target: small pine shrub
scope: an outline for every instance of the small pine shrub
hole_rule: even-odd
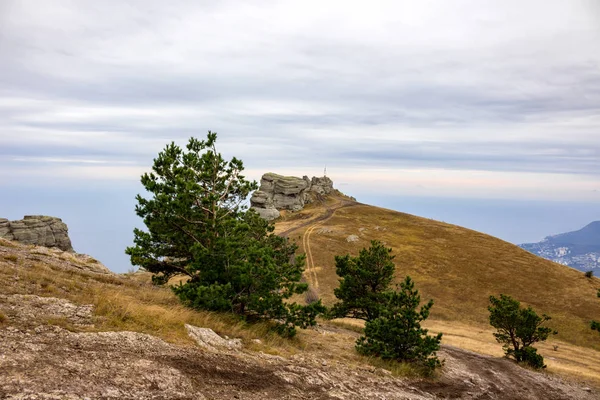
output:
[[[533,347],[529,346],[518,350],[514,351],[514,356],[517,362],[526,364],[531,367],[535,369],[541,369],[546,367],[543,356],[537,353],[537,349]]]
[[[433,301],[431,300],[419,309],[420,299],[419,291],[414,288],[414,283],[408,275],[396,291],[389,291],[384,294],[385,301],[382,305],[379,317],[366,322],[363,336],[356,341],[356,349],[361,354],[379,357],[384,360],[391,360],[412,363],[422,368],[430,374],[442,364],[435,353],[440,349],[441,333],[435,336],[428,335],[428,330],[421,327],[421,322],[428,318]]]
[[[591,269],[590,271],[586,271],[584,274],[586,278],[592,278],[594,273]]]
[[[544,341],[552,334],[557,334],[557,332],[550,328],[542,325],[552,318],[544,314],[540,317],[531,307],[521,308],[520,302],[507,295],[501,294],[499,299],[490,295],[490,305],[488,309],[490,313],[489,319],[490,323],[497,331],[494,336],[498,342],[503,344],[503,348],[507,357],[513,357],[517,362],[526,364],[536,369],[545,368],[542,357],[532,345],[538,342]]]

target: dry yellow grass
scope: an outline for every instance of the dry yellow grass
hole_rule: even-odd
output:
[[[332,232],[311,231],[310,242],[314,264],[313,273],[318,281],[318,293],[327,305],[336,301],[332,291],[339,283],[335,271],[334,256],[348,253],[355,255],[373,239],[381,240],[394,250],[397,280],[409,275],[413,278],[424,300],[431,298],[436,302],[431,312],[433,319],[485,327],[488,322],[488,299],[490,295],[508,294],[541,313],[549,314],[552,318],[550,325],[559,331],[558,340],[568,343],[600,350],[600,340],[596,332],[590,331],[589,320],[600,318],[600,302],[596,296],[600,283],[598,278],[589,279],[576,270],[542,259],[500,239],[461,227],[381,208],[365,205],[338,209],[330,219],[318,223]],[[310,224],[290,233],[290,238],[297,241],[302,251],[302,235],[311,228]],[[305,214],[322,215],[323,208],[316,207],[312,210],[304,210]],[[351,234],[360,236],[359,242],[349,243],[345,238]],[[304,221],[311,219],[304,215]],[[284,229],[290,229],[289,222]]]
[[[271,353],[286,352],[293,354],[302,348],[302,343],[298,339],[288,340],[282,338],[270,330],[270,324],[264,323],[250,325],[232,315],[197,311],[182,306],[168,287],[156,287],[150,283],[150,274],[135,274],[127,276],[104,275],[59,268],[63,256],[56,256],[56,264],[51,262],[33,262],[9,263],[0,258],[0,294],[31,294],[40,296],[65,298],[78,304],[93,304],[95,318],[93,331],[118,330],[128,330],[151,334],[173,343],[188,345],[194,343],[187,334],[185,324],[207,327],[220,334],[241,338],[255,349]],[[74,330],[91,330],[87,328],[70,326],[65,320],[55,319],[46,322]],[[251,343],[251,339],[261,338],[262,344]]]
[[[18,260],[18,257],[15,255],[7,255],[3,256],[4,261],[15,262]]]
[[[569,375],[576,378],[592,379],[600,382],[600,352],[595,350],[570,344],[551,337],[548,341],[536,344],[539,353],[543,355],[549,372]],[[423,324],[433,333],[443,332],[443,343],[479,353],[500,357],[504,355],[500,344],[496,342],[493,336],[493,328],[486,326],[476,326],[447,321],[431,320]]]
[[[535,344],[540,354],[544,356],[548,372],[563,375],[567,375],[572,378],[593,381],[600,384],[600,351],[578,346],[555,339],[555,337],[551,337],[547,342]],[[423,327],[427,328],[431,334],[443,333],[442,344],[452,346],[482,354],[498,357],[503,357],[504,353],[501,346],[493,337],[494,329],[488,325],[467,324],[453,321],[429,319],[423,323]],[[364,325],[363,321],[350,319],[338,319],[330,323],[356,332],[361,332]]]

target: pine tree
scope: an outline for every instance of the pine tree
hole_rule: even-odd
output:
[[[419,310],[420,296],[411,279],[408,275],[395,292],[390,286],[394,276],[395,267],[391,248],[387,248],[379,241],[373,240],[369,249],[362,249],[357,258],[349,255],[335,257],[337,274],[341,277],[339,287],[334,290],[334,294],[340,301],[334,305],[328,315],[333,318],[349,317],[365,320],[364,335],[357,340],[356,348],[359,353],[383,358],[381,359],[415,363],[425,368],[425,373],[430,373],[441,364],[435,353],[440,347],[441,333],[436,336],[429,336],[427,329],[423,329],[419,324],[429,316],[429,311],[433,304],[432,299]]]
[[[498,330],[494,335],[497,341],[503,344],[503,348],[507,357],[512,357],[518,362],[524,362],[535,368],[545,368],[543,362],[543,358],[532,345],[537,342],[546,340],[550,334],[557,334],[557,332],[548,327],[541,326],[547,321],[552,318],[544,314],[540,317],[531,307],[521,308],[519,301],[513,299],[509,296],[501,294],[499,299],[490,295],[490,301],[491,305],[487,308],[490,312],[490,324]]]
[[[434,336],[428,335],[428,330],[421,327],[421,322],[428,318],[434,300],[430,300],[418,310],[421,301],[419,293],[414,287],[414,283],[408,275],[395,291],[386,291],[382,297],[382,306],[378,317],[366,322],[364,335],[357,340],[356,348],[362,354],[380,357],[385,360],[407,361],[420,364],[430,372],[437,367],[441,365],[440,361],[436,356],[436,351],[439,350],[442,334]]]
[[[185,304],[198,309],[235,312],[249,319],[270,319],[279,321],[281,332],[293,336],[296,326],[305,327],[315,324],[316,315],[325,310],[319,301],[306,307],[284,301],[295,294],[300,294],[308,290],[308,285],[299,282],[303,272],[304,257],[295,255],[297,247],[286,239],[273,234],[273,227],[244,205],[247,196],[258,187],[256,183],[246,180],[242,173],[244,168],[242,161],[234,158],[226,162],[216,148],[217,134],[209,131],[206,140],[190,139],[186,151],[172,143],[163,150],[154,161],[153,171],[142,176],[141,181],[151,198],[137,197],[136,214],[143,218],[147,231],[134,229],[134,246],[126,248],[133,265],[137,265],[152,273],[155,284],[164,284],[178,274],[188,278],[173,289]]]
[[[330,312],[330,316],[334,318],[350,317],[369,321],[379,317],[383,293],[388,290],[393,278],[395,267],[393,261],[392,248],[386,248],[380,241],[372,240],[370,248],[361,250],[357,258],[347,255],[335,257],[336,271],[340,279],[339,287],[334,290],[334,294],[341,301],[334,305]]]

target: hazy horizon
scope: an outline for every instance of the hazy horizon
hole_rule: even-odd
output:
[[[123,250],[133,242],[133,227],[143,228],[142,220],[135,215],[135,194],[144,192],[141,184],[133,184],[113,187],[88,188],[84,190],[62,187],[42,187],[37,190],[26,187],[10,187],[9,191],[22,200],[17,203],[6,204],[5,200],[0,200],[0,207],[4,218],[20,219],[27,214],[44,214],[59,217],[68,225],[74,249],[78,252],[89,254],[98,259],[114,272],[126,272],[132,268]],[[334,186],[357,198],[360,202],[458,225],[492,235],[512,243],[536,242],[548,235],[576,230],[595,220],[600,220],[600,211],[596,203],[552,201],[528,201],[489,199],[477,199],[401,196],[387,196],[383,193],[363,193],[357,187],[337,186],[333,174]]]

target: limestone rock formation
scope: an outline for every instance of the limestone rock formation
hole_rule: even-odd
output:
[[[68,226],[60,219],[55,217],[35,215],[25,216],[23,220],[10,221],[0,217],[0,238],[21,242],[21,243],[60,249],[64,251],[74,252],[71,241],[68,235]]]
[[[206,328],[202,328],[186,324],[184,325],[190,337],[195,340],[198,345],[203,348],[210,351],[229,350],[236,351],[242,349],[242,343],[241,339],[225,339],[215,333],[212,329]]]
[[[262,176],[260,188],[253,193],[251,200],[251,207],[265,219],[270,220],[280,217],[280,210],[300,211],[304,205],[331,193],[333,189],[333,183],[331,179],[327,177],[314,177],[310,179],[306,176],[302,177],[284,176],[273,173],[267,173]]]
[[[315,193],[322,195],[326,195],[330,194],[333,190],[333,181],[328,177],[325,176],[321,177],[313,177],[311,181],[311,186],[310,190]]]

